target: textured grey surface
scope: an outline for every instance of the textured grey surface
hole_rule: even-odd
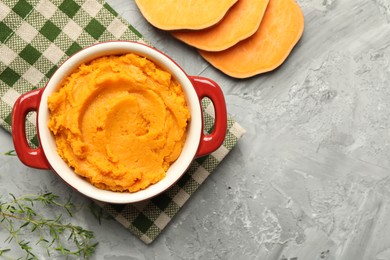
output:
[[[169,55],[190,74],[210,77],[220,84],[225,94],[229,112],[247,131],[237,146],[205,182],[155,242],[147,247],[113,220],[104,220],[100,226],[87,209],[81,210],[72,220],[94,231],[100,243],[95,259],[263,259],[278,260],[349,259],[353,260],[364,259],[383,260],[390,259],[390,135],[390,87],[390,0],[298,0],[305,17],[304,35],[286,62],[276,71],[244,80],[231,79],[211,67],[191,48],[179,42],[166,33],[153,28],[142,17],[132,0],[109,0],[108,2],[155,46]],[[53,191],[65,196],[73,192],[51,172],[28,169],[19,163],[17,158],[0,155],[0,180],[2,184],[1,194],[12,192],[17,194]],[[10,135],[0,130],[1,153],[13,148]],[[88,205],[88,200],[75,193],[72,198]]]

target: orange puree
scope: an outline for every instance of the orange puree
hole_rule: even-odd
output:
[[[186,136],[186,129],[190,116],[181,85],[173,78],[171,74],[163,70],[147,59],[134,54],[128,54],[121,56],[110,56],[99,58],[87,64],[83,64],[64,81],[58,91],[49,96],[48,103],[50,114],[49,127],[55,137],[59,155],[72,167],[77,174],[83,177],[98,188],[116,191],[128,191],[133,192],[143,189],[161,180],[166,174],[167,169],[180,155]]]

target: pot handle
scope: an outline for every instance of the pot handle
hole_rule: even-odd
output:
[[[223,93],[221,89],[217,83],[210,79],[202,77],[196,76],[189,76],[189,77],[193,84],[194,88],[197,93],[200,102],[205,97],[209,98],[213,104],[215,112],[215,121],[214,125],[213,130],[210,134],[201,133],[201,138],[199,146],[196,155],[196,157],[204,156],[213,152],[219,148],[222,144],[225,138],[227,129],[227,114],[226,105]],[[204,126],[204,123],[202,119],[202,126]]]
[[[43,89],[41,88],[26,93],[20,96],[15,103],[13,108],[12,115],[12,135],[16,154],[17,154],[22,163],[30,167],[41,169],[51,169],[50,165],[48,162],[41,146],[39,146],[36,148],[31,148],[28,143],[25,130],[26,118],[27,114],[32,111],[37,111],[39,106]]]

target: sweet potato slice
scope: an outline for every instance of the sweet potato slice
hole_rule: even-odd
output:
[[[238,42],[247,38],[254,34],[258,29],[269,1],[270,0],[259,0],[255,1],[249,0],[238,0],[238,2],[231,8],[229,10],[221,21],[217,24],[208,28],[200,30],[181,30],[172,32],[173,36],[187,44],[202,50],[211,51],[222,51],[234,45]]]
[[[302,35],[304,27],[304,17],[300,8],[294,0],[270,0],[262,21],[258,30],[254,35],[238,43],[229,49],[219,52],[210,52],[199,50],[199,53],[212,65],[226,74],[236,78],[245,78],[273,70],[282,64],[288,56]]]
[[[145,18],[147,20],[156,27],[165,30],[188,29],[204,29],[217,23],[224,17],[226,13],[238,0],[199,0],[195,1],[181,0],[167,0],[163,1],[159,0],[135,0],[136,4]]]

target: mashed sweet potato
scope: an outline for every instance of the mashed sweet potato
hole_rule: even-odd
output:
[[[186,130],[190,115],[181,85],[173,78],[171,74],[163,70],[147,59],[134,54],[128,54],[119,56],[110,56],[99,58],[87,64],[83,64],[66,79],[58,90],[49,97],[48,104],[50,112],[49,127],[55,137],[58,153],[78,175],[82,176],[98,188],[116,191],[128,191],[133,192],[143,189],[165,177],[167,169],[180,155],[186,136]]]

